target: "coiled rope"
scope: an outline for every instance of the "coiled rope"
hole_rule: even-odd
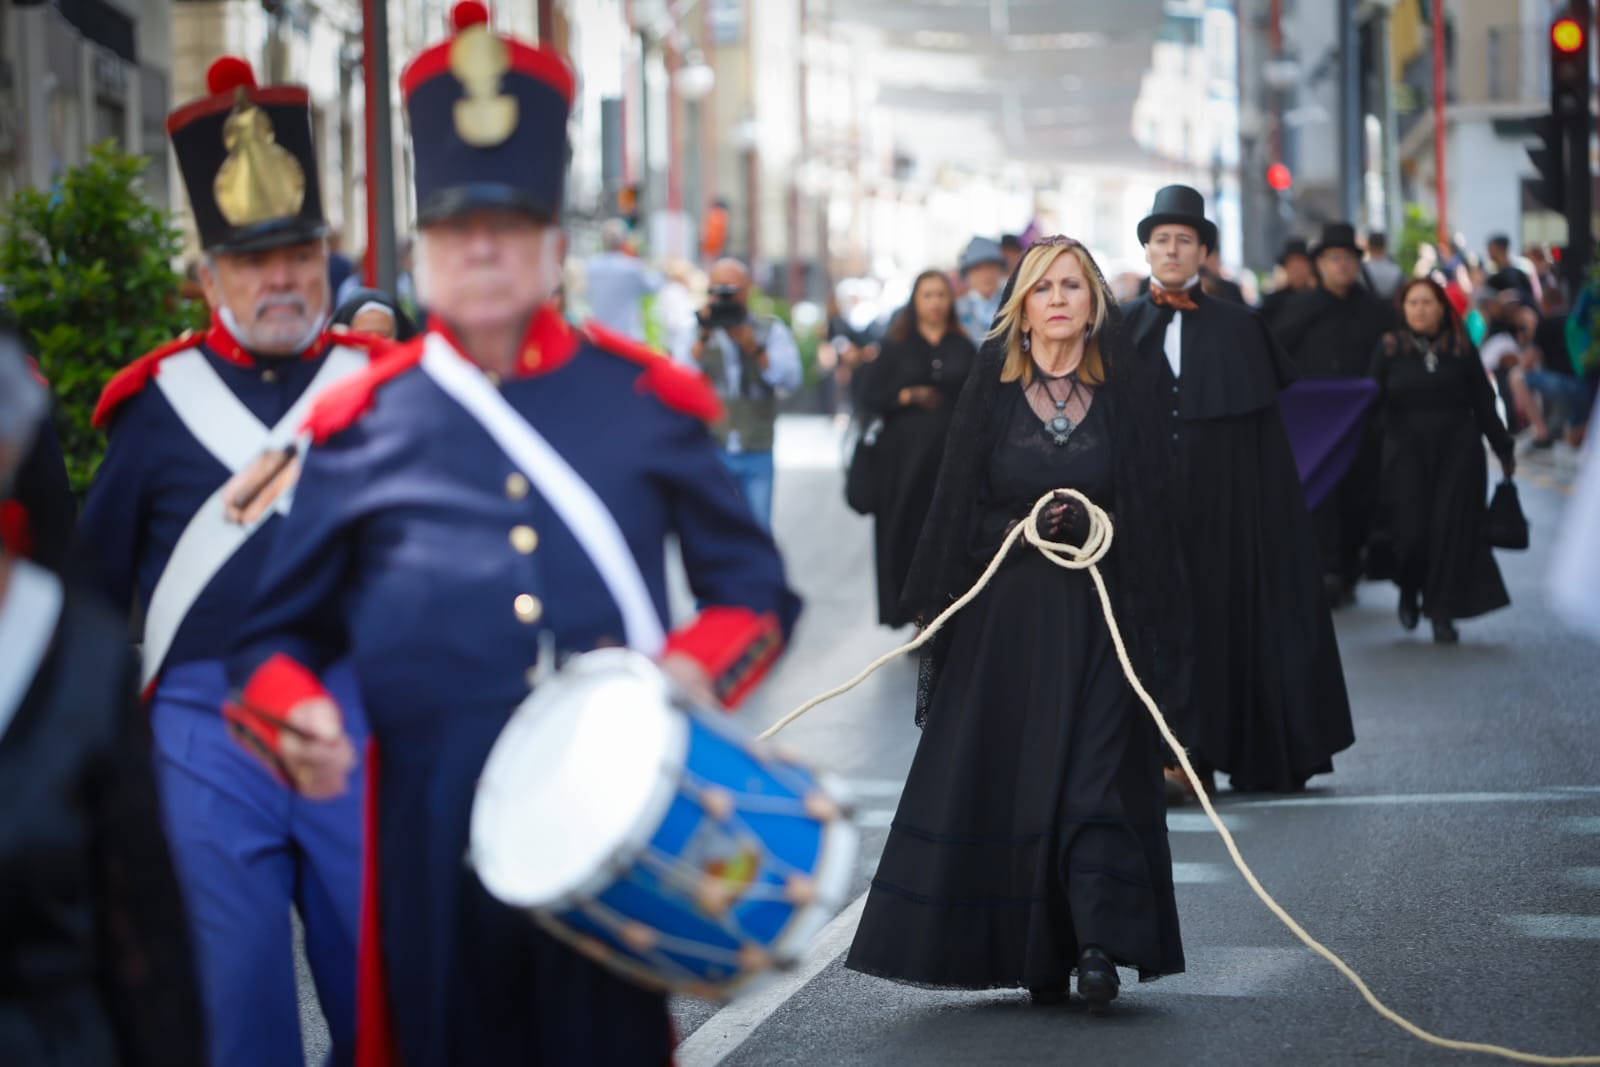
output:
[[[1112,546],[1113,528],[1108,514],[1077,490],[1066,489],[1044,494],[1035,504],[1027,520],[1018,523],[1008,535],[981,576],[967,593],[949,606],[912,641],[878,658],[848,682],[804,703],[761,734],[760,739],[769,738],[818,705],[851,690],[884,665],[899,656],[918,649],[982,592],[1016,542],[1026,540],[1051,562],[1068,570],[1087,570],[1099,595],[1100,605],[1124,675],[1154,721],[1163,739],[1176,755],[1205,812],[1224,843],[1237,869],[1258,898],[1301,942],[1335,967],[1356,989],[1371,1008],[1382,1017],[1424,1042],[1447,1049],[1487,1054],[1522,1063],[1545,1065],[1600,1065],[1600,1055],[1557,1057],[1523,1052],[1498,1045],[1444,1038],[1422,1028],[1381,1002],[1361,977],[1342,958],[1311,936],[1261,884],[1244,859],[1232,835],[1217,814],[1184,749],[1133,668],[1111,606],[1111,602],[1098,566]],[[1044,508],[1060,495],[1074,499],[1088,512],[1089,532],[1082,546],[1048,540],[1038,533],[1037,521]]]

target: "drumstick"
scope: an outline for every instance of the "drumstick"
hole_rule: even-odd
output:
[[[231,702],[245,712],[281,730],[307,741],[325,741],[326,739],[274,713],[245,701],[239,696],[235,696]]]
[[[227,501],[230,510],[236,514],[244,512],[255,498],[276,479],[280,476],[298,454],[295,445],[291,444],[279,450],[266,452],[255,461],[254,468],[241,473],[242,482]]]

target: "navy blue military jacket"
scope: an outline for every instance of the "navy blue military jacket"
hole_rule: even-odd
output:
[[[379,1048],[391,1032],[406,1063],[535,1062],[537,1046],[556,1062],[625,1058],[595,1047],[597,1025],[623,1045],[667,1041],[665,1004],[537,933],[528,917],[492,902],[464,864],[473,791],[487,754],[512,711],[536,682],[543,647],[570,653],[628,641],[628,621],[588,550],[548,497],[428,368],[442,357],[483,385],[481,373],[437,327],[327,394],[310,420],[311,438],[292,508],[280,526],[229,670],[244,696],[228,713],[249,720],[254,707],[279,718],[317,688],[308,673],[347,653],[354,662],[381,767],[368,768],[378,838],[368,841],[369,880],[379,896],[362,943],[362,983],[382,974],[393,1028],[364,1014],[360,1042]],[[680,651],[704,664],[725,704],[736,703],[775,658],[801,607],[785,579],[780,557],[722,465],[706,426],[719,405],[702,378],[597,327],[579,335],[548,309],[529,327],[520,374],[491,388],[546,441],[610,513],[637,568],[659,636],[668,618],[666,548],[675,534],[700,612],[654,651]],[[253,731],[270,748],[276,735],[268,720]]]
[[[216,321],[204,336],[183,338],[136,361],[109,382],[95,414],[95,424],[109,428],[109,445],[77,527],[74,566],[122,615],[128,614],[135,597],[146,609],[178,541],[199,508],[233,473],[194,433],[155,381],[169,361],[197,352],[243,406],[268,428],[283,419],[319,373],[334,346],[356,346],[364,353],[372,341],[355,335],[323,335],[299,358],[265,360],[247,353],[220,322]],[[234,627],[262,569],[276,517],[271,517],[232,555],[194,600],[164,660],[168,664],[223,657],[229,649]]]

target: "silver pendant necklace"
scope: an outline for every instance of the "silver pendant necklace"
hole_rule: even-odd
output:
[[[1066,407],[1076,393],[1077,383],[1075,372],[1056,379],[1049,378],[1035,362],[1035,371],[1039,378],[1041,387],[1053,403],[1055,414],[1046,425],[1052,436],[1053,443],[1057,446],[1063,446],[1067,443],[1077,424],[1066,415]],[[1057,398],[1048,385],[1052,381],[1065,379],[1070,383],[1068,391],[1064,398]]]
[[[1431,374],[1437,371],[1439,363],[1438,357],[1430,345],[1421,337],[1413,334],[1413,340],[1416,347],[1421,351],[1426,372]]]

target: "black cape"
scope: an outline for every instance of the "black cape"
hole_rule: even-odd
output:
[[[897,627],[911,621],[911,616],[901,611],[899,601],[935,487],[954,405],[977,354],[970,340],[959,330],[950,329],[935,347],[913,328],[907,339],[885,342],[879,358],[863,366],[858,404],[865,418],[882,417],[885,423],[875,447],[875,551],[880,624]],[[943,394],[943,405],[933,410],[898,404],[900,389],[932,385]]]
[[[1318,551],[1276,396],[1296,375],[1259,315],[1243,306],[1199,296],[1197,309],[1183,314],[1181,376],[1174,380],[1164,352],[1165,331],[1173,313],[1140,296],[1123,309],[1139,362],[1161,377],[1170,399],[1165,424],[1181,493],[1177,503],[1190,596],[1193,642],[1192,694],[1174,724],[1183,743],[1202,764],[1230,772],[1236,789],[1296,789],[1311,775],[1332,771],[1331,756],[1354,742],[1353,728],[1337,644],[1320,577]]]

